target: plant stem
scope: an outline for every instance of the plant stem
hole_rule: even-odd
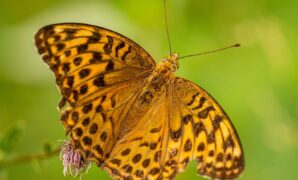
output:
[[[15,165],[29,162],[33,160],[43,160],[47,159],[51,157],[59,154],[61,147],[57,147],[59,148],[55,149],[52,151],[37,154],[25,155],[21,156],[8,160],[4,160],[0,161],[0,170],[2,170],[11,166]]]

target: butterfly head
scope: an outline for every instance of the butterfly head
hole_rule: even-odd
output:
[[[174,72],[178,70],[179,66],[178,60],[179,58],[179,54],[175,52],[171,53],[169,56],[162,58],[161,62],[163,66],[167,67],[170,71]]]

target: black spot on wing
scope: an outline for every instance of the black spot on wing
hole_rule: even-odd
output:
[[[115,49],[116,55],[115,55],[118,59],[119,54],[119,50],[123,48],[124,46],[125,48],[125,44],[122,40],[121,43],[118,44]]]

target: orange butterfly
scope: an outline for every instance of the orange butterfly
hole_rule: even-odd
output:
[[[190,160],[196,160],[198,174],[216,179],[232,179],[238,176],[244,169],[243,151],[234,127],[226,114],[217,102],[204,90],[190,81],[175,76],[174,73],[178,68],[179,57],[177,53],[172,53],[157,65],[150,55],[140,46],[128,38],[105,28],[85,24],[66,23],[47,26],[38,31],[35,37],[38,50],[44,60],[55,74],[57,84],[62,94],[62,99],[59,104],[60,109],[64,107],[61,120],[66,130],[71,136],[73,146],[82,156],[86,160],[91,160],[109,172],[111,176],[117,179],[173,179],[178,172],[184,170]]]

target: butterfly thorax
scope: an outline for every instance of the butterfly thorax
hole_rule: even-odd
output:
[[[152,74],[148,79],[150,85],[157,91],[161,90],[163,88],[161,87],[167,84],[167,82],[168,82],[174,78],[174,72],[179,68],[178,59],[179,58],[178,53],[174,53],[170,55],[161,59],[161,62],[157,65]]]
[[[141,91],[136,104],[137,106],[141,105],[144,106],[148,105],[148,106],[157,99],[162,92],[166,90],[166,86],[168,85],[170,81],[174,79],[174,73],[178,68],[178,55],[177,53],[173,53],[173,54],[169,56],[162,59],[160,63],[155,68],[152,72],[150,76],[148,76],[148,77],[144,83],[143,90]]]
[[[172,53],[172,54],[166,57],[162,58],[161,63],[157,66],[160,66],[156,68],[160,68],[164,70],[165,69],[171,71],[173,74],[177,69],[178,71],[179,66],[178,61],[179,57],[178,53]]]
[[[142,116],[142,112],[138,111],[142,111],[146,112],[146,109],[150,107],[152,103],[154,103],[166,89],[166,88],[169,84],[169,82],[175,78],[174,73],[178,68],[178,55],[177,53],[173,53],[173,54],[161,60],[160,64],[158,64],[152,72],[150,76],[148,76],[148,77],[144,83],[143,87],[135,103],[134,104],[135,107],[140,107],[140,106],[144,107],[142,109],[138,108],[135,109],[139,112],[133,112],[138,115]]]
[[[144,82],[143,87],[133,104],[130,111],[126,117],[126,122],[120,126],[121,131],[118,136],[118,139],[120,139],[135,127],[136,127],[139,122],[133,120],[137,118],[142,119],[142,118],[148,110],[164,93],[172,80],[175,78],[174,73],[178,68],[178,53],[174,53],[167,57],[163,58]]]
[[[157,65],[152,74],[148,79],[148,83],[149,89],[152,89],[153,93],[160,93],[168,83],[169,82],[173,79],[175,78],[174,73],[178,68],[179,67],[178,62],[178,57],[179,57],[177,53],[174,53],[169,56],[162,59],[160,63]]]

